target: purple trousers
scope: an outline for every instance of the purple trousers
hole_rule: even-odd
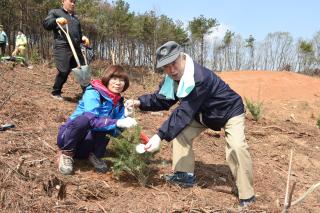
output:
[[[72,120],[70,119],[64,124],[60,126],[57,138],[57,144],[61,151],[62,150],[74,152],[76,158],[87,158],[90,152],[94,153],[98,158],[103,157],[106,151],[106,147],[110,139],[106,136],[106,132],[102,132],[92,131],[92,127],[90,124],[89,119],[85,116],[79,116]]]

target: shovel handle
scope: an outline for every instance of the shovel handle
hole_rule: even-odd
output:
[[[87,55],[86,51],[88,50],[84,49],[87,47],[83,47],[85,48],[81,50],[83,56],[85,61],[85,65],[88,65],[87,59]]]
[[[68,28],[68,24],[66,24],[66,28],[67,30],[66,32],[58,22],[57,24],[58,26],[63,32],[66,36],[68,42],[73,54],[77,64],[78,68],[82,67],[81,66],[78,56],[75,50],[74,46],[70,37]]]

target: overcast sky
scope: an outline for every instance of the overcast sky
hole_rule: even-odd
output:
[[[163,14],[174,20],[181,20],[186,24],[194,18],[203,15],[207,18],[215,18],[220,24],[220,28],[217,32],[222,35],[228,29],[246,38],[253,34],[257,41],[261,41],[270,33],[281,31],[282,32],[288,32],[296,39],[300,38],[307,39],[311,39],[320,29],[320,0],[187,0],[124,0],[130,4],[130,11],[141,14],[147,11],[154,10],[159,15]]]

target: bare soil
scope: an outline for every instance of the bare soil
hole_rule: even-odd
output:
[[[233,183],[229,169],[225,161],[225,142],[222,132],[207,130],[196,139],[194,143],[196,158],[196,173],[198,180],[198,185],[192,188],[184,188],[166,183],[159,176],[171,172],[171,143],[164,143],[161,150],[151,164],[154,168],[147,186],[142,188],[129,174],[116,179],[111,169],[107,174],[96,173],[86,160],[78,160],[75,164],[75,174],[71,176],[63,176],[57,172],[56,157],[57,148],[56,139],[58,128],[73,111],[78,101],[81,90],[71,76],[65,85],[63,95],[65,100],[61,102],[51,98],[50,93],[56,70],[46,64],[34,66],[32,70],[10,64],[0,64],[0,124],[13,123],[17,127],[0,133],[0,212],[235,212],[239,211],[237,198],[231,192]],[[320,131],[316,124],[320,111],[320,79],[290,72],[254,71],[239,71],[218,73],[236,92],[249,99],[263,102],[262,118],[258,121],[254,121],[248,111],[246,122],[246,137],[254,163],[254,184],[258,202],[242,212],[281,212],[283,208],[289,164],[290,150],[293,150],[291,183],[296,182],[292,200],[296,200],[310,187],[320,181]],[[125,98],[135,98],[142,94],[155,90],[161,76],[131,71],[133,81],[129,89],[125,94]],[[170,112],[154,113],[136,111],[135,116],[146,133],[151,136],[166,118]],[[300,203],[289,208],[289,212],[320,212],[320,196],[318,188]],[[107,163],[111,167],[111,162]]]

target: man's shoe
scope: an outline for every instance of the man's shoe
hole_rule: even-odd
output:
[[[51,94],[52,98],[57,99],[55,100],[63,101],[63,97],[59,94],[52,94],[52,96]]]
[[[167,182],[177,184],[183,187],[191,187],[195,185],[196,179],[195,175],[191,175],[186,172],[176,172],[170,175],[166,175],[164,178]]]
[[[93,165],[97,172],[104,173],[106,173],[108,170],[108,168],[105,162],[105,161],[102,160],[96,157],[95,154],[91,153],[90,153],[88,158],[89,162]]]
[[[61,152],[60,154],[59,152],[58,165],[58,169],[60,172],[61,173],[65,175],[69,175],[73,174],[73,164],[74,160],[73,160],[72,156],[65,154]]]
[[[256,200],[255,196],[254,195],[250,198],[246,199],[240,199],[240,207],[244,208],[249,206],[255,202]]]

